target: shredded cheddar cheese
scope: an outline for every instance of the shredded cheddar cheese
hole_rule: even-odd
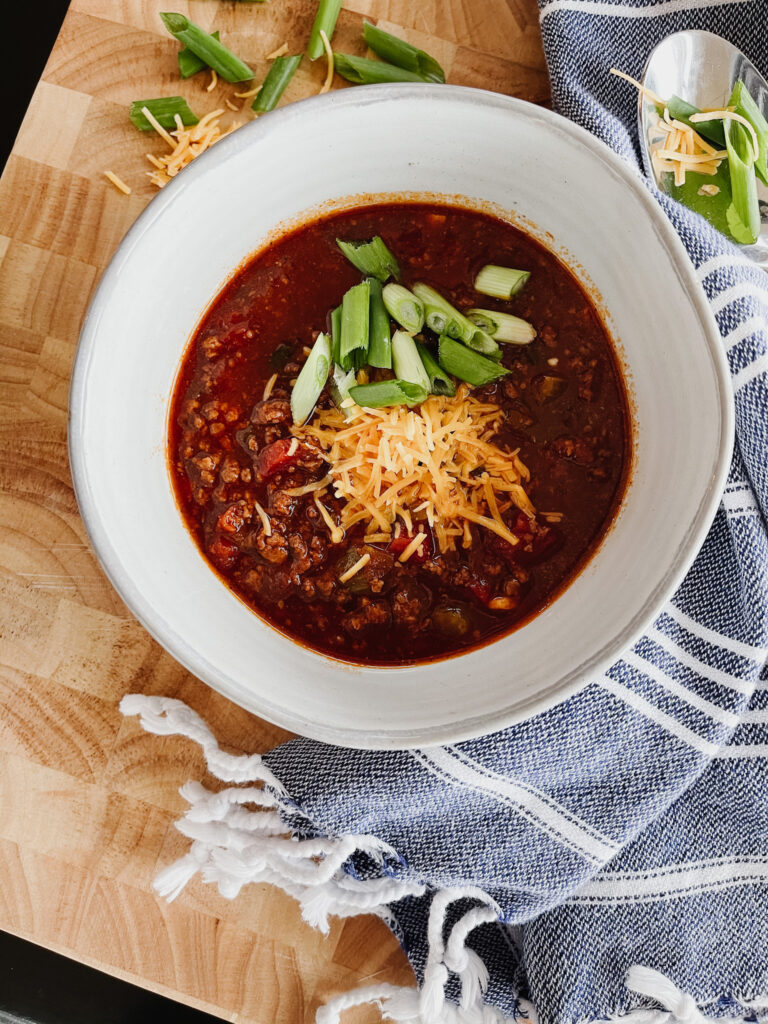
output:
[[[262,524],[264,534],[267,538],[272,535],[272,529],[271,522],[268,515],[259,502],[255,501],[254,506]]]
[[[195,158],[218,141],[239,127],[237,121],[222,131],[219,120],[225,109],[220,108],[208,113],[195,125],[187,127],[177,124],[177,129],[169,133],[154,118],[148,108],[144,107],[142,112],[155,130],[167,143],[172,150],[169,154],[159,157],[147,154],[147,158],[156,169],[147,173],[150,179],[159,189],[165,186],[175,175]]]
[[[263,392],[262,400],[264,401],[268,400],[271,395],[273,389],[276,382],[278,378],[278,374],[274,373],[268,380],[265,385]]]
[[[353,406],[345,412],[335,408],[318,410],[310,423],[293,429],[294,435],[319,445],[329,462],[329,487],[341,502],[340,527],[345,531],[361,522],[368,536],[393,538],[403,530],[414,537],[400,557],[405,562],[426,540],[425,523],[432,529],[440,552],[472,544],[471,523],[488,530],[515,545],[519,542],[504,520],[504,513],[516,507],[532,518],[536,512],[523,486],[530,476],[516,451],[502,450],[493,440],[504,417],[499,406],[474,397],[463,384],[454,398],[432,396],[415,410],[402,406],[374,409]]]
[[[670,117],[668,110],[665,106],[664,116],[657,121],[651,130],[649,145],[652,166],[657,177],[666,172],[673,173],[676,186],[685,184],[686,172],[691,171],[701,174],[714,175],[723,159],[727,158],[727,150],[718,150],[705,140],[689,125]]]
[[[321,29],[319,33],[323,44],[327,60],[327,73],[323,84],[319,91],[319,94],[324,94],[330,91],[332,85],[334,74],[334,55],[327,35],[325,31]]]
[[[218,82],[218,77],[217,73],[215,69],[211,68],[211,77],[210,82],[206,88],[206,92],[212,92],[216,86]]]
[[[107,169],[104,173],[105,177],[120,191],[126,195],[130,195],[132,190],[126,183],[113,172]]]
[[[369,553],[364,553],[358,561],[342,574],[339,578],[340,583],[345,583],[366,566],[370,561],[371,557]]]
[[[286,55],[288,52],[288,45],[286,41],[282,45],[267,55],[266,58],[268,60],[273,60],[279,57]]]

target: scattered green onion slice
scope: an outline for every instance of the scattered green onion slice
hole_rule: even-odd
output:
[[[218,40],[183,15],[176,13],[161,13],[160,16],[165,26],[170,33],[228,82],[235,83],[253,79],[253,70]]]
[[[746,118],[752,126],[757,136],[759,153],[754,165],[755,172],[764,183],[768,185],[768,123],[754,99],[743,82],[739,80],[735,84],[727,106],[734,108],[734,112]]]
[[[734,238],[742,244],[753,244],[759,236],[761,224],[752,142],[744,126],[730,119],[725,126],[725,133],[731,184],[732,201],[726,213],[729,229]]]
[[[476,291],[500,299],[508,299],[520,291],[530,277],[530,272],[493,265],[485,265],[476,277],[474,285]]]
[[[425,393],[429,393],[431,389],[430,377],[425,368],[413,337],[407,331],[397,330],[392,337],[392,352],[394,372],[399,380],[407,381],[419,386]]]
[[[417,342],[417,348],[425,370],[430,380],[430,393],[438,395],[443,395],[451,397],[455,396],[456,392],[455,384],[447,373],[443,370],[426,345]]]
[[[509,373],[507,369],[493,361],[473,351],[444,333],[439,340],[439,362],[441,367],[453,376],[474,386],[481,386]]]
[[[350,410],[341,404],[350,396],[350,389],[356,385],[356,374],[354,370],[345,371],[337,365],[334,366],[328,382],[328,386],[331,397],[335,405],[343,411],[345,418],[349,418],[350,414]]]
[[[199,57],[187,47],[185,47],[178,52],[177,57],[181,77],[184,79],[188,78],[208,67],[207,63]],[[220,36],[219,29],[211,34],[213,39],[219,40]]]
[[[411,382],[396,379],[382,381],[350,388],[350,395],[358,405],[362,407],[377,408],[401,404],[416,405],[424,401],[427,397],[427,392],[421,387]]]
[[[334,363],[339,364],[340,362],[341,321],[342,306],[340,305],[330,312],[330,319],[332,343],[332,354]]]
[[[462,333],[460,324],[461,314],[436,291],[426,284],[418,283],[413,286],[413,292],[424,305],[426,325],[437,334],[446,333],[453,337],[458,337]],[[467,321],[468,327],[464,329],[464,336],[469,337],[476,328]]]
[[[508,342],[521,345],[530,343],[535,338],[537,333],[532,324],[521,318],[506,313],[485,309],[476,308],[468,310],[466,314],[467,318],[484,332],[492,337],[495,342]]]
[[[359,271],[368,276],[373,276],[377,278],[383,283],[391,276],[398,279],[400,275],[400,269],[397,261],[378,234],[368,241],[343,241],[337,238],[337,244],[344,255]]]
[[[367,280],[347,290],[343,298],[341,312],[339,363],[344,370],[363,367],[367,359],[369,339],[370,288]]]
[[[273,60],[269,71],[252,104],[252,109],[259,113],[271,111],[276,107],[286,88],[299,66],[303,55],[298,55],[278,57]]]
[[[355,84],[371,84],[401,82],[411,82],[424,83],[424,79],[420,75],[386,62],[335,52],[334,57],[334,63],[335,71],[343,78]]]
[[[419,298],[406,288],[396,283],[388,283],[383,290],[383,302],[389,315],[401,325],[404,329],[413,334],[418,333],[424,325],[424,307]]]
[[[432,56],[365,20],[363,28],[363,37],[367,45],[383,60],[412,72],[429,82],[445,83],[445,73],[439,64]]]
[[[370,294],[368,362],[373,367],[390,369],[392,365],[392,356],[390,330],[390,320],[382,296],[382,285],[378,278],[372,277],[368,279]]]
[[[329,40],[331,40],[342,5],[342,0],[320,0],[307,47],[307,55],[312,62],[322,56],[324,52],[324,46],[320,32],[324,31]]]
[[[318,336],[306,361],[302,367],[292,391],[290,403],[294,424],[301,425],[311,416],[320,395],[327,381],[331,364],[331,349],[330,340],[326,334],[322,333]]]
[[[133,101],[130,108],[129,115],[130,119],[136,128],[144,131],[153,130],[153,126],[142,112],[142,108],[146,107],[162,127],[168,129],[176,129],[175,114],[179,115],[184,125],[192,125],[197,124],[199,119],[191,110],[183,97],[175,96],[161,98]]]
[[[503,353],[496,341],[481,329],[476,327],[472,336],[464,343],[470,348],[495,361],[500,361]]]

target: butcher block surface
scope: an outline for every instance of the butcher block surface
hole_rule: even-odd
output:
[[[3,591],[0,618],[0,928],[232,1021],[277,1024],[311,1021],[318,1003],[364,982],[412,983],[411,970],[388,928],[373,915],[335,923],[326,937],[304,925],[293,899],[268,886],[250,886],[232,903],[196,879],[172,905],[156,898],[150,885],[158,870],[183,853],[188,842],[172,828],[184,805],[177,788],[189,778],[206,779],[201,755],[190,742],[147,735],[118,712],[119,698],[132,691],[182,698],[207,719],[223,744],[233,751],[267,751],[290,736],[223,699],[175,662],[139,625],[110,586],[90,548],[73,493],[66,448],[68,383],[80,325],[98,279],[123,236],[156,191],[147,176],[146,152],[163,153],[162,140],[132,127],[126,110],[133,99],[182,94],[199,115],[231,99],[235,88],[224,83],[207,94],[207,72],[183,83],[176,72],[177,43],[163,31],[159,10],[178,10],[221,38],[263,77],[267,54],[286,41],[292,53],[305,48],[317,0],[271,0],[264,4],[188,0],[73,0],[0,182],[0,474],[0,567]],[[364,16],[436,55],[450,83],[487,88],[541,103],[550,98],[534,0],[349,0],[339,19],[334,42],[341,51],[364,54],[361,33]],[[313,94],[323,84],[325,61],[302,64],[282,103]],[[132,186],[129,197],[118,192],[102,175],[109,168]],[[369,1009],[347,1014],[350,1024],[379,1018]],[[250,116],[227,111],[225,122]]]

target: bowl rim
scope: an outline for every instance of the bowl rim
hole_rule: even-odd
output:
[[[585,129],[547,108],[496,92],[460,86],[395,84],[352,87],[294,102],[246,125],[204,153],[153,197],[122,239],[99,281],[84,318],[75,353],[69,392],[68,450],[75,497],[90,543],[107,578],[136,619],[182,666],[230,700],[284,728],[333,744],[368,749],[403,749],[456,742],[503,729],[561,703],[602,674],[642,634],[683,579],[700,548],[714,518],[726,480],[734,436],[734,400],[728,366],[717,325],[695,270],[677,233],[639,174],[608,146]],[[300,714],[261,699],[246,705],[241,690],[196,651],[164,618],[159,618],[132,580],[97,513],[85,456],[83,410],[91,359],[97,342],[99,319],[119,279],[122,266],[131,259],[134,247],[188,184],[291,121],[318,115],[324,108],[357,107],[418,99],[442,102],[454,100],[472,105],[491,105],[514,116],[541,121],[547,129],[570,134],[619,177],[641,202],[697,315],[712,366],[720,409],[720,438],[710,480],[674,561],[629,624],[559,683],[516,705],[432,727],[365,730],[307,722]],[[397,667],[386,667],[380,671],[398,671]]]

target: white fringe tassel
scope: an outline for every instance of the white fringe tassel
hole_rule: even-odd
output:
[[[158,735],[183,735],[201,745],[210,774],[235,786],[214,793],[197,782],[187,782],[179,791],[190,806],[175,827],[192,841],[188,853],[160,873],[153,884],[159,894],[172,901],[198,872],[206,882],[216,883],[222,895],[232,900],[248,882],[267,882],[282,889],[298,901],[306,922],[327,934],[330,916],[347,917],[369,912],[388,919],[389,904],[408,896],[424,895],[426,885],[387,878],[355,879],[342,870],[350,856],[361,851],[381,863],[385,855],[398,856],[389,845],[371,835],[351,835],[305,840],[292,836],[284,820],[296,812],[282,784],[263,763],[260,755],[233,755],[222,751],[207,724],[183,702],[173,699],[132,694],[124,697],[119,708],[125,716],[139,715],[143,729]],[[501,919],[500,907],[479,888],[468,886],[437,891],[431,903],[428,924],[428,956],[421,989],[380,984],[341,994],[317,1010],[316,1024],[339,1024],[341,1014],[349,1008],[366,1004],[377,1005],[384,1019],[406,1024],[511,1024],[518,1020],[537,1021],[533,1006],[521,999],[519,1014],[511,1017],[483,1003],[489,975],[483,960],[465,944],[472,929]],[[694,1000],[660,972],[634,964],[626,975],[627,988],[659,1003],[664,1009],[638,1008],[611,1019],[626,1024],[704,1024],[715,1019],[704,1016]],[[465,898],[477,901],[453,926],[446,941],[444,934],[446,915],[450,904]],[[452,973],[460,983],[459,1006],[446,999],[445,988]],[[743,1019],[717,1018],[718,1024],[742,1024]]]

